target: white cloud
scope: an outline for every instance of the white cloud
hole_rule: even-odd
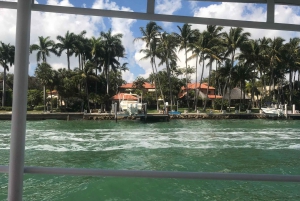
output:
[[[156,5],[156,13],[161,14],[171,15],[175,12],[181,9],[182,6],[181,1],[182,0],[157,0]],[[168,22],[163,22],[164,29],[165,28],[170,28],[170,27],[172,23]]]
[[[50,36],[50,39],[56,41],[56,37],[59,35],[64,35],[68,31],[73,32],[77,34],[81,32],[82,30],[86,30],[87,32],[86,36],[89,37],[99,35],[98,28],[103,26],[103,22],[101,17],[93,17],[78,15],[73,15],[50,13],[32,12],[31,21],[31,36],[30,43],[33,44],[38,42],[38,36]],[[0,37],[1,41],[8,43],[15,44],[16,20],[16,10],[0,9],[1,14],[0,17],[0,30],[1,28]],[[67,67],[67,62],[66,55],[62,54],[59,58],[51,54],[47,60],[54,68],[58,68]],[[68,0],[64,0],[60,1],[56,0],[48,0],[47,4],[53,5],[66,6],[73,6]],[[36,56],[34,52],[30,56],[30,72],[32,73],[36,65]],[[77,63],[78,63],[77,58],[71,57],[71,66],[78,66]],[[13,68],[9,70],[13,73]]]
[[[167,14],[171,15],[172,14],[178,10],[182,7],[181,0],[157,0],[156,9],[156,13],[163,14]]]

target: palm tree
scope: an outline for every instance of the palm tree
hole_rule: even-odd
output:
[[[220,60],[219,56],[220,52],[220,48],[221,50],[223,47],[223,42],[222,35],[224,35],[223,31],[222,33],[223,27],[214,25],[207,25],[207,29],[205,33],[207,42],[207,45],[205,53],[206,53],[207,57],[209,60],[209,71],[208,75],[207,92],[206,91],[207,96],[204,102],[204,105],[203,110],[205,111],[208,98],[208,95],[210,83],[210,79],[212,68],[212,64],[214,60],[216,61]]]
[[[30,53],[34,52],[32,51],[37,51],[37,62],[39,62],[41,61],[45,63],[47,62],[47,57],[51,56],[50,55],[50,53],[52,53],[56,55],[58,54],[56,50],[55,49],[55,43],[52,39],[51,41],[49,36],[44,38],[43,36],[39,36],[39,44],[34,44],[30,46]]]
[[[238,60],[244,65],[253,67],[252,69],[255,73],[255,71],[260,69],[263,64],[263,60],[264,58],[262,54],[262,48],[259,43],[259,40],[250,40],[246,42],[242,44],[242,45],[240,48],[241,52],[238,57]],[[250,86],[252,86],[251,90],[251,94],[252,104],[254,104],[254,93],[255,87],[254,89],[255,83],[255,77],[252,77],[251,81],[251,85],[247,85]]]
[[[292,104],[293,96],[293,92],[295,89],[295,77],[296,73],[300,66],[300,38],[293,38],[291,39],[290,39],[289,43],[285,44],[283,49],[282,56],[284,56],[284,62],[287,73],[289,73],[289,88],[290,92],[289,97],[289,101],[290,105]]]
[[[240,85],[241,96],[240,97],[239,112],[241,109],[241,105],[242,93],[244,90],[243,102],[244,104],[245,96],[246,81],[248,81],[256,77],[255,73],[253,73],[254,66],[250,64],[244,64],[246,65],[240,64],[235,66],[232,72],[233,82],[237,84],[239,83]]]
[[[9,44],[5,44],[2,42],[0,42],[0,65],[4,68],[3,77],[3,82],[2,99],[2,107],[6,106],[5,105],[6,93],[6,88],[5,90],[6,84],[6,71],[10,70],[9,69],[9,65],[10,67],[12,66],[14,62],[15,48],[14,46]]]
[[[275,85],[274,72],[277,65],[277,64],[281,62],[281,52],[283,49],[283,45],[284,39],[280,37],[276,37],[278,38],[275,38],[271,41],[268,53],[269,64],[270,68],[270,80],[269,89],[269,93],[273,90],[275,89]],[[274,100],[274,95],[273,98]]]
[[[89,83],[90,81],[94,81],[97,82],[98,80],[98,78],[94,72],[93,72],[95,67],[93,63],[90,61],[88,62],[87,62],[82,70],[81,70],[78,68],[75,69],[76,75],[75,75],[77,80],[79,80],[85,87],[85,95],[87,103],[87,107],[88,111],[90,111],[89,96],[89,92],[88,87],[89,89]]]
[[[190,25],[186,23],[182,26],[183,27],[177,26],[179,30],[180,33],[179,34],[175,33],[173,33],[175,37],[179,43],[179,51],[184,50],[185,52],[185,63],[186,69],[188,65],[187,64],[188,59],[187,58],[187,52],[189,44],[194,42],[196,38],[196,30],[192,30]],[[187,103],[188,109],[190,108],[189,105],[189,96],[187,77],[187,73],[186,75],[186,85],[187,93],[186,95],[187,99]]]
[[[138,41],[140,40],[146,43],[146,49],[139,51],[147,54],[141,60],[150,58],[150,61],[155,82],[155,91],[157,107],[157,112],[159,109],[158,99],[157,90],[157,84],[159,84],[159,86],[163,100],[164,100],[161,88],[160,81],[156,76],[157,72],[155,58],[157,55],[157,44],[160,33],[158,32],[162,30],[162,28],[156,24],[156,22],[151,21],[146,25],[145,29],[144,27],[140,27],[140,32],[141,30],[142,37],[135,38],[134,41]]]
[[[269,55],[270,44],[272,40],[269,38],[264,37],[258,40],[259,44],[260,53],[261,59],[258,66],[257,66],[260,76],[261,82],[262,80],[262,90],[260,106],[261,106],[265,97],[266,93],[266,73],[269,67]]]
[[[57,40],[60,41],[60,42],[55,45],[59,48],[59,54],[61,54],[64,50],[68,51],[66,52],[68,64],[68,70],[70,70],[70,56],[72,56],[74,52],[73,50],[74,48],[74,44],[76,39],[76,35],[74,33],[67,31],[67,32],[64,37],[59,35],[58,37],[57,35]]]
[[[227,52],[226,52],[225,56],[230,56],[231,58],[231,70],[229,74],[228,81],[227,83],[230,83],[232,78],[231,72],[234,66],[234,65],[236,50],[241,47],[241,46],[244,42],[248,41],[248,37],[249,37],[252,35],[248,32],[244,32],[243,28],[239,27],[233,28],[231,26],[229,33],[225,32],[224,35],[225,44],[227,48]],[[231,94],[231,86],[229,89],[229,110],[230,112]]]
[[[109,94],[109,75],[110,67],[115,71],[117,70],[117,66],[119,66],[119,62],[114,58],[117,57],[124,57],[125,48],[124,47],[122,44],[122,43],[121,39],[123,35],[121,34],[116,34],[112,35],[111,28],[107,33],[103,32],[101,32],[101,36],[103,41],[103,45],[105,52],[103,59],[103,63],[105,74],[107,81],[107,92],[105,93]]]
[[[86,32],[84,29],[80,34],[76,35],[75,33],[74,36],[75,41],[74,39],[73,50],[74,52],[76,57],[78,57],[78,68],[83,69],[83,61],[82,63],[83,57],[82,59],[84,52],[84,46],[86,41],[84,35],[85,37]]]
[[[198,60],[200,55],[200,58],[199,63],[201,62],[202,56],[204,53],[204,34],[199,32],[197,29],[196,36],[197,40],[189,45],[189,51],[192,51],[192,55],[187,59],[190,60],[196,58],[195,83],[195,100],[194,107],[196,112],[197,108],[198,96],[197,84],[198,78],[197,79],[198,71]]]
[[[39,81],[43,84],[44,100],[44,113],[46,110],[46,86],[51,82],[52,76],[52,67],[47,63],[44,62],[40,64],[39,63],[35,71],[35,75]]]
[[[161,37],[159,41],[158,54],[158,56],[161,60],[162,61],[158,64],[161,65],[165,63],[166,65],[167,72],[169,84],[169,96],[171,105],[171,109],[172,111],[173,101],[172,92],[171,73],[171,63],[176,63],[176,62],[178,58],[175,51],[177,44],[176,40],[173,35],[167,34],[165,31],[162,35],[161,33]]]

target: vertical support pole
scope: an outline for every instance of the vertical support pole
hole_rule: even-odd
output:
[[[154,14],[155,8],[155,0],[147,0],[147,13],[150,14]]]
[[[275,22],[274,17],[275,19],[275,5],[274,0],[267,0],[267,23],[273,23]]]
[[[287,115],[288,114],[287,105],[286,103],[284,107],[285,109],[285,115]]]
[[[295,104],[293,104],[292,107],[292,113],[295,114],[296,113],[295,110]]]
[[[22,201],[23,185],[24,159],[26,126],[27,102],[28,78],[29,53],[30,35],[31,14],[31,10],[32,0],[19,0],[17,4],[17,20],[16,25],[15,64],[14,76],[13,97],[12,121],[11,130],[10,155],[9,170],[8,199],[8,201]]]

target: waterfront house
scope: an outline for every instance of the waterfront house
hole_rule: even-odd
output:
[[[128,83],[121,86],[119,88],[120,93],[129,93],[137,89],[141,89],[143,92],[144,93],[151,92],[155,92],[155,84],[150,83],[146,82],[144,82],[143,86],[140,88],[139,88],[135,85],[133,84],[135,83]]]
[[[186,86],[182,86],[180,92],[178,96],[179,99],[186,97],[187,91],[191,92],[197,90],[198,96],[202,99],[208,98],[210,100],[216,99],[220,99],[223,97],[215,94],[215,88],[211,86],[210,85],[207,92],[208,83],[202,83],[200,87],[200,83],[188,83],[187,89]]]

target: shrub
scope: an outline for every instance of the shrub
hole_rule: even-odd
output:
[[[0,107],[0,110],[3,111],[12,111],[12,107]]]
[[[44,110],[44,106],[43,105],[41,106],[40,104],[39,106],[35,106],[34,109],[35,110],[39,111],[43,111]]]
[[[214,102],[213,109],[216,110],[221,110],[222,99],[215,99]],[[228,100],[224,100],[223,103],[223,110],[226,110],[228,106],[229,105]]]

